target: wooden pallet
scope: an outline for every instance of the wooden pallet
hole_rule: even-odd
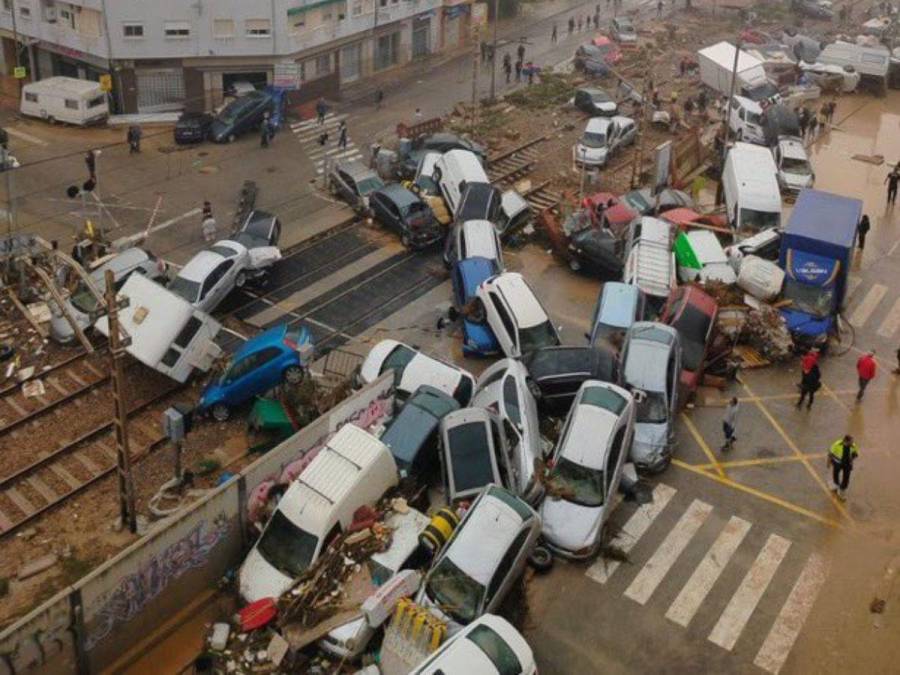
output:
[[[733,353],[740,357],[741,361],[741,367],[747,369],[763,367],[771,365],[771,361],[762,356],[756,349],[747,345],[738,345],[733,348]]]

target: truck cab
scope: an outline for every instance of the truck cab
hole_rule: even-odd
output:
[[[862,201],[812,189],[801,191],[783,235],[778,265],[785,271],[784,298],[791,303],[780,310],[795,341],[806,346],[824,347],[834,327],[834,318],[842,310],[851,258],[855,243],[856,229],[862,213]]]
[[[733,96],[729,125],[737,140],[760,144],[765,143],[765,136],[762,124],[763,109],[757,102],[742,96]]]

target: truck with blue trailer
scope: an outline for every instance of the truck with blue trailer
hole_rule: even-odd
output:
[[[781,311],[797,346],[803,348],[815,347],[824,348],[830,335],[837,332],[836,318],[843,308],[851,259],[854,250],[857,227],[862,215],[862,200],[806,188],[800,192],[782,238],[779,260],[779,265],[785,272],[784,299],[791,301]]]

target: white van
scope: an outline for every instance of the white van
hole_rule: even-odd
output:
[[[729,222],[736,231],[758,231],[768,227],[781,227],[782,203],[778,180],[778,170],[770,150],[761,146],[738,142],[729,150],[722,175],[723,188]]]
[[[24,85],[22,89],[20,110],[23,115],[42,118],[52,123],[56,121],[82,126],[104,122],[109,116],[107,95],[97,82],[61,76],[57,76]]]
[[[666,221],[644,215],[637,223],[632,223],[629,238],[629,248],[624,271],[624,282],[638,287],[652,301],[660,302],[665,301],[671,290],[677,286],[675,258],[672,250],[671,227]]]
[[[329,544],[352,522],[354,512],[362,506],[375,504],[387,490],[398,483],[397,468],[389,448],[374,436],[351,424],[345,424],[324,446],[283,495],[261,536],[243,562],[239,574],[240,595],[249,602],[268,597],[277,597],[290,588],[291,583],[313,564]]]
[[[733,96],[729,127],[738,140],[761,144],[765,144],[765,136],[762,124],[762,107],[754,101],[748,98],[740,96]]]
[[[196,309],[188,302],[157,283],[140,274],[131,274],[119,291],[119,295],[128,299],[128,306],[119,311],[119,321],[123,331],[132,339],[127,348],[128,353],[141,362],[181,383],[186,381],[195,368],[207,371],[223,351],[213,340],[222,326],[206,313]],[[108,319],[105,315],[96,320],[95,329],[105,336],[109,335]]]
[[[462,195],[467,185],[474,183],[491,184],[476,154],[468,150],[454,149],[444,153],[435,163],[432,178],[437,182],[451,212],[455,215],[459,207]]]

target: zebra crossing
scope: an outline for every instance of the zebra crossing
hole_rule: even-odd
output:
[[[339,131],[339,126],[342,121],[347,122],[348,115],[328,112],[325,117],[324,123],[320,125],[317,118],[301,121],[290,125],[291,131],[314,163],[317,174],[322,174],[325,170],[326,161],[362,159],[363,155],[361,150],[350,137],[348,124],[348,140],[345,148],[338,147]],[[323,132],[329,135],[323,146],[319,140]]]
[[[863,289],[860,280],[851,277],[848,284],[848,321],[855,329],[860,330],[866,328],[873,329],[876,335],[887,340],[896,340],[900,335],[900,296],[889,296],[890,289],[886,284],[874,283]]]
[[[792,546],[791,540],[770,532],[755,557],[744,555],[743,560],[753,559],[746,569],[732,569],[732,579],[736,570],[741,579],[727,603],[707,636],[708,641],[727,651],[732,651],[768,591],[776,578],[793,580],[793,585],[755,655],[754,664],[763,670],[774,675],[783,667],[827,577],[829,564],[820,554],[812,553],[805,559],[798,577],[783,564]],[[611,543],[611,547],[628,554],[651,532],[661,533],[663,526],[653,527],[660,514],[682,508],[674,525],[666,531],[645,560],[632,560],[633,564],[623,568],[619,560],[598,558],[585,572],[585,577],[606,587],[620,569],[632,570],[633,575],[621,595],[641,605],[646,605],[666,581],[670,572],[686,551],[700,552],[702,537],[696,537],[704,525],[716,521],[710,518],[716,508],[698,498],[678,507],[677,489],[660,482],[653,490],[653,501],[639,506],[623,524]],[[718,530],[712,543],[666,610],[665,617],[682,628],[688,628],[714,588],[722,592],[720,579],[742,546],[745,554],[751,545],[748,535],[756,525],[733,514]]]

